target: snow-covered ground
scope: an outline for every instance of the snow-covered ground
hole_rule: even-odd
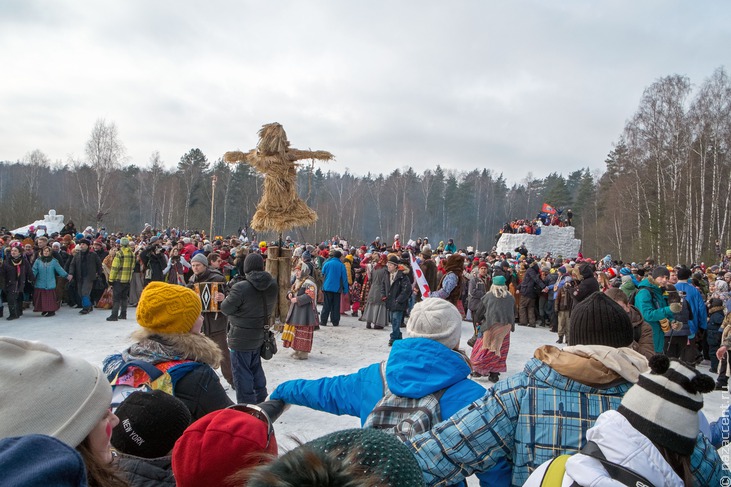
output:
[[[353,316],[342,316],[339,327],[326,326],[315,332],[313,351],[308,360],[302,361],[290,358],[290,350],[281,348],[271,361],[263,361],[270,391],[283,381],[295,378],[314,378],[351,373],[366,365],[386,359],[390,350],[387,344],[390,333],[386,330],[369,330]],[[64,306],[53,318],[45,318],[28,310],[19,320],[11,321],[0,320],[0,335],[40,341],[57,348],[64,353],[81,357],[98,366],[107,355],[120,351],[129,344],[129,335],[138,326],[134,319],[115,322],[104,321],[110,311],[96,310],[88,315],[80,315],[78,311]],[[284,450],[293,446],[291,436],[307,441],[337,430],[360,426],[359,418],[333,415],[293,406],[281,416],[276,425],[277,439]],[[546,328],[517,327],[511,338],[511,348],[508,357],[508,372],[501,377],[505,378],[521,370],[525,362],[531,358],[535,349],[543,344],[554,344],[557,336]],[[715,391],[705,395],[704,412],[710,421],[716,420],[727,407],[731,398],[727,392]],[[462,347],[469,351],[466,342],[472,332],[472,324],[463,322]],[[709,366],[705,364],[699,367],[707,373]],[[488,389],[492,384],[484,380],[483,385]],[[129,315],[134,317],[134,308],[130,308]],[[234,391],[228,391],[234,401]]]

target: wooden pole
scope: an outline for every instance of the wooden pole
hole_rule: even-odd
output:
[[[280,322],[284,324],[289,308],[289,302],[287,299],[287,294],[290,290],[291,268],[291,263],[292,249],[283,246],[280,250],[280,254],[278,260],[278,273],[279,295],[279,302],[278,302]]]
[[[216,184],[217,180],[217,176],[214,174],[212,177],[212,194],[211,203],[210,226],[210,233],[208,237],[209,241],[213,242],[214,238],[213,237],[214,215],[215,193]]]
[[[267,257],[265,263],[265,271],[269,273],[277,282],[278,278],[278,260],[280,249],[278,246],[272,246],[267,248]],[[271,325],[275,322],[279,315],[279,307],[278,302],[274,308],[271,318]]]

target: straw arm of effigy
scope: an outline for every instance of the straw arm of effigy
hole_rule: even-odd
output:
[[[330,152],[324,151],[310,151],[295,149],[289,149],[285,153],[289,161],[296,161],[306,159],[310,159],[323,160],[328,161],[334,159],[334,156]]]
[[[224,161],[231,164],[236,163],[240,163],[247,162],[247,158],[251,156],[256,151],[251,151],[247,154],[240,151],[229,151],[224,154]]]

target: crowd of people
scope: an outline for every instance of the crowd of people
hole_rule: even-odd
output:
[[[716,449],[728,438],[728,412],[710,426],[701,411],[704,393],[728,387],[731,341],[731,249],[712,266],[619,262],[608,256],[596,261],[584,257],[536,256],[523,246],[514,253],[480,252],[470,247],[458,248],[452,238],[432,249],[427,238],[373,242],[356,246],[337,236],[315,245],[292,241],[253,243],[243,236],[216,239],[199,232],[146,229],[138,235],[112,234],[89,227],[79,233],[69,225],[59,235],[1,235],[3,301],[8,304],[8,320],[19,319],[26,309],[52,318],[63,303],[87,315],[100,306],[110,309],[107,321],[125,320],[133,306],[139,327],[128,346],[96,366],[39,343],[0,336],[0,407],[0,464],[16,485],[33,485],[35,478],[64,479],[63,485],[320,485],[324,478],[341,479],[343,485],[462,485],[466,476],[476,475],[481,485],[543,485],[549,473],[567,484],[596,485],[604,478],[658,485],[718,485],[726,469]],[[365,329],[388,329],[388,359],[343,376],[284,381],[269,394],[262,364],[280,284],[265,269],[268,247],[274,245],[292,248],[292,273],[279,341],[295,360],[308,360],[318,329],[339,325],[342,315],[357,316]],[[363,429],[340,431],[300,446],[279,457],[274,423],[290,403],[360,418]],[[539,347],[523,370],[502,381],[515,326],[552,328],[558,344]],[[471,353],[460,349],[462,321],[472,321]],[[716,380],[694,368],[707,359]],[[33,469],[39,451],[47,455],[44,469]]]
[[[523,234],[540,235],[542,226],[556,226],[561,227],[573,225],[573,213],[571,209],[567,209],[565,213],[561,209],[550,212],[542,212],[538,213],[535,219],[518,219],[506,222],[500,230],[497,236],[498,240],[502,234]]]

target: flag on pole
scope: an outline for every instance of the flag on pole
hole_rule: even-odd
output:
[[[545,203],[544,203],[542,207],[542,212],[550,214],[554,214],[556,213],[556,209],[552,207],[552,206]]]
[[[409,251],[411,265],[415,278],[420,290],[422,297],[426,298],[430,296],[430,290],[429,286],[421,269],[413,253]]]

